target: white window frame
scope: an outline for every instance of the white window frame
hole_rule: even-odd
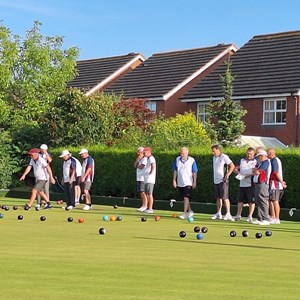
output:
[[[151,111],[156,113],[157,108],[156,101],[148,101],[145,103],[145,107],[151,110]]]
[[[283,122],[278,122],[277,118],[276,120],[276,115],[279,113],[285,113],[285,117],[286,119],[287,107],[287,102],[286,98],[276,98],[272,99],[264,99],[263,104],[263,125],[286,125],[286,120]],[[280,108],[277,108],[277,103],[279,103],[280,102],[285,102],[285,107],[284,109]],[[273,114],[273,116],[271,119],[275,120],[273,121],[268,120],[267,114]],[[273,102],[273,106],[272,104]]]
[[[207,121],[207,119],[208,113],[206,111],[206,109],[209,104],[209,102],[198,102],[197,105],[197,120],[198,122],[202,122],[203,126]],[[204,106],[204,109],[201,109],[201,112],[200,110],[200,106]]]

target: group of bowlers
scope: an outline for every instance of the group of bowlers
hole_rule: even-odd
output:
[[[258,225],[280,224],[280,201],[283,191],[287,186],[283,179],[282,164],[273,147],[266,150],[259,146],[256,151],[251,147],[247,149],[245,157],[241,158],[238,164],[234,164],[227,154],[222,153],[220,145],[214,145],[211,147],[213,158],[213,170],[214,196],[216,200],[217,211],[211,219],[222,219],[230,221],[241,221],[243,207],[247,205],[249,210],[247,221]],[[90,190],[94,179],[95,163],[87,149],[82,149],[79,153],[82,159],[82,164],[67,150],[63,150],[59,157],[63,159],[62,174],[66,205],[65,209],[70,210],[79,204],[80,198],[85,198],[84,210],[92,209]],[[40,210],[41,198],[45,201],[44,209],[52,208],[49,198],[49,182],[56,184],[50,165],[52,158],[48,151],[47,144],[42,144],[39,149],[34,148],[29,151],[30,162],[19,180],[24,180],[27,174],[33,169],[35,184],[32,190],[31,197],[25,208],[30,209],[37,197],[37,203],[36,208]],[[179,156],[175,159],[172,167],[173,171],[172,186],[177,189],[183,201],[183,213],[179,218],[186,219],[194,215],[190,202],[193,189],[197,187],[197,177],[198,167],[194,158],[189,155],[188,148],[182,146]],[[153,214],[153,192],[156,179],[156,161],[150,148],[139,147],[134,165],[136,172],[137,190],[141,197],[142,205],[137,211]],[[234,173],[239,182],[237,215],[233,217],[230,211],[229,188],[229,177]],[[257,220],[253,221],[253,214],[257,206]],[[226,212],[223,217],[222,212],[223,205]]]
[[[82,164],[67,150],[63,150],[59,157],[63,159],[62,174],[62,183],[65,196],[65,200],[66,204],[65,209],[70,210],[79,204],[81,199],[85,198],[85,205],[82,210],[88,210],[92,209],[90,190],[93,182],[94,177],[95,165],[94,160],[87,149],[82,149],[79,153],[82,159]],[[52,172],[50,165],[52,161],[52,157],[48,152],[48,146],[45,144],[41,144],[40,149],[34,148],[28,151],[28,155],[31,157],[29,163],[19,180],[25,180],[26,175],[32,170],[35,178],[35,183],[32,189],[31,196],[28,203],[25,206],[26,211],[32,207],[34,201],[37,199],[36,209],[39,210],[41,206],[41,197],[44,202],[44,209],[52,208],[49,198],[49,183],[57,184]]]
[[[238,164],[234,164],[227,154],[222,153],[220,145],[214,145],[211,147],[213,158],[213,169],[214,197],[216,201],[217,212],[212,217],[213,220],[222,219],[230,221],[242,221],[242,209],[248,205],[249,211],[246,221],[255,224],[261,225],[280,224],[280,200],[284,190],[287,186],[283,179],[282,168],[282,164],[280,160],[277,156],[274,148],[270,148],[265,151],[262,147],[258,147],[256,151],[251,147],[247,149],[245,157],[241,158]],[[190,202],[193,189],[197,187],[197,177],[198,167],[194,158],[189,155],[188,147],[181,147],[180,154],[174,161],[173,166],[173,187],[178,189],[180,196],[183,201],[183,214],[179,216],[182,219],[186,219],[194,215]],[[139,147],[137,151],[137,155],[134,165],[136,172],[137,190],[140,194],[142,202],[142,206],[137,210],[142,212],[153,213],[153,188],[155,183],[156,163],[150,148]],[[236,178],[239,182],[237,215],[232,217],[230,210],[229,189],[229,178],[232,174],[236,174]],[[253,214],[256,206],[257,208],[257,220],[253,220]],[[222,213],[223,206],[226,212],[223,217]],[[151,176],[151,182],[148,181]]]

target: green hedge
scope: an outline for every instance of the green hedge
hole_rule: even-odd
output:
[[[88,148],[95,161],[96,166],[95,177],[95,181],[93,185],[92,193],[96,195],[124,197],[132,198],[137,196],[135,190],[135,170],[132,165],[135,159],[135,153],[136,149],[127,149],[105,148],[97,146]],[[300,165],[300,149],[296,148],[277,151],[277,156],[282,160],[284,175],[284,179],[287,183],[288,187],[285,192],[282,203],[284,207],[293,207],[300,208],[300,190],[299,179],[297,176]],[[210,148],[205,149],[190,149],[190,155],[196,159],[199,168],[197,188],[194,192],[192,201],[197,202],[211,203],[214,202],[213,195],[212,168],[212,157]],[[155,199],[168,200],[173,198],[178,199],[178,193],[172,186],[172,164],[175,158],[178,154],[178,150],[163,152],[153,149],[153,153],[157,162],[157,178],[154,193]],[[50,149],[54,159],[52,165],[53,173],[60,178],[62,173],[62,159],[58,157],[63,149]],[[239,162],[240,158],[244,156],[245,149],[232,148],[223,150],[235,163]],[[238,183],[233,173],[230,179],[230,198],[232,203],[236,202]],[[80,158],[78,154],[80,148],[69,148],[75,157]]]

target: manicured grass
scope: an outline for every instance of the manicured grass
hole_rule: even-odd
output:
[[[10,211],[0,210],[4,216],[0,221],[1,244],[0,249],[1,299],[154,299],[299,299],[300,291],[300,223],[282,222],[282,224],[265,227],[249,224],[245,221],[239,222],[211,221],[208,215],[196,214],[193,224],[178,218],[172,218],[173,211],[156,211],[154,215],[147,215],[147,222],[141,222],[141,214],[130,208],[107,206],[95,206],[94,210],[86,212],[80,209],[65,211],[57,205],[50,211],[24,211],[21,206],[26,202],[15,199],[1,198],[0,204],[9,205]],[[203,240],[197,240],[193,229],[196,225],[209,227]],[[123,221],[102,221],[103,215],[113,216],[122,215]],[[245,239],[240,233],[246,228],[251,235]],[[272,238],[264,235],[266,228],[272,230]],[[107,234],[99,235],[99,227],[105,227]],[[231,238],[228,233],[232,230],[237,231],[237,237]],[[178,235],[181,230],[186,231],[187,236],[181,239]],[[263,232],[262,239],[255,239],[255,232]],[[44,223],[39,220],[42,214],[48,218]],[[25,217],[22,221],[16,220],[19,213]],[[82,216],[86,222],[79,224],[77,219]],[[160,221],[153,220],[156,214],[162,216]],[[75,220],[71,223],[66,222],[69,215]],[[15,204],[19,205],[19,209],[15,211],[11,208]]]

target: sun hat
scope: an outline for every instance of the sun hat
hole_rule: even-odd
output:
[[[84,153],[88,153],[88,150],[84,148],[80,150],[82,151],[79,152],[80,155]]]
[[[71,155],[71,153],[67,150],[63,150],[60,156],[58,157],[63,157],[67,155]]]
[[[42,144],[40,147],[40,149],[44,150],[48,150],[48,146],[46,144]]]
[[[29,155],[34,154],[38,154],[39,152],[40,151],[36,148],[33,148],[29,150],[28,153]]]
[[[263,155],[266,156],[268,155],[266,151],[263,150],[259,152],[258,151],[257,156]]]

